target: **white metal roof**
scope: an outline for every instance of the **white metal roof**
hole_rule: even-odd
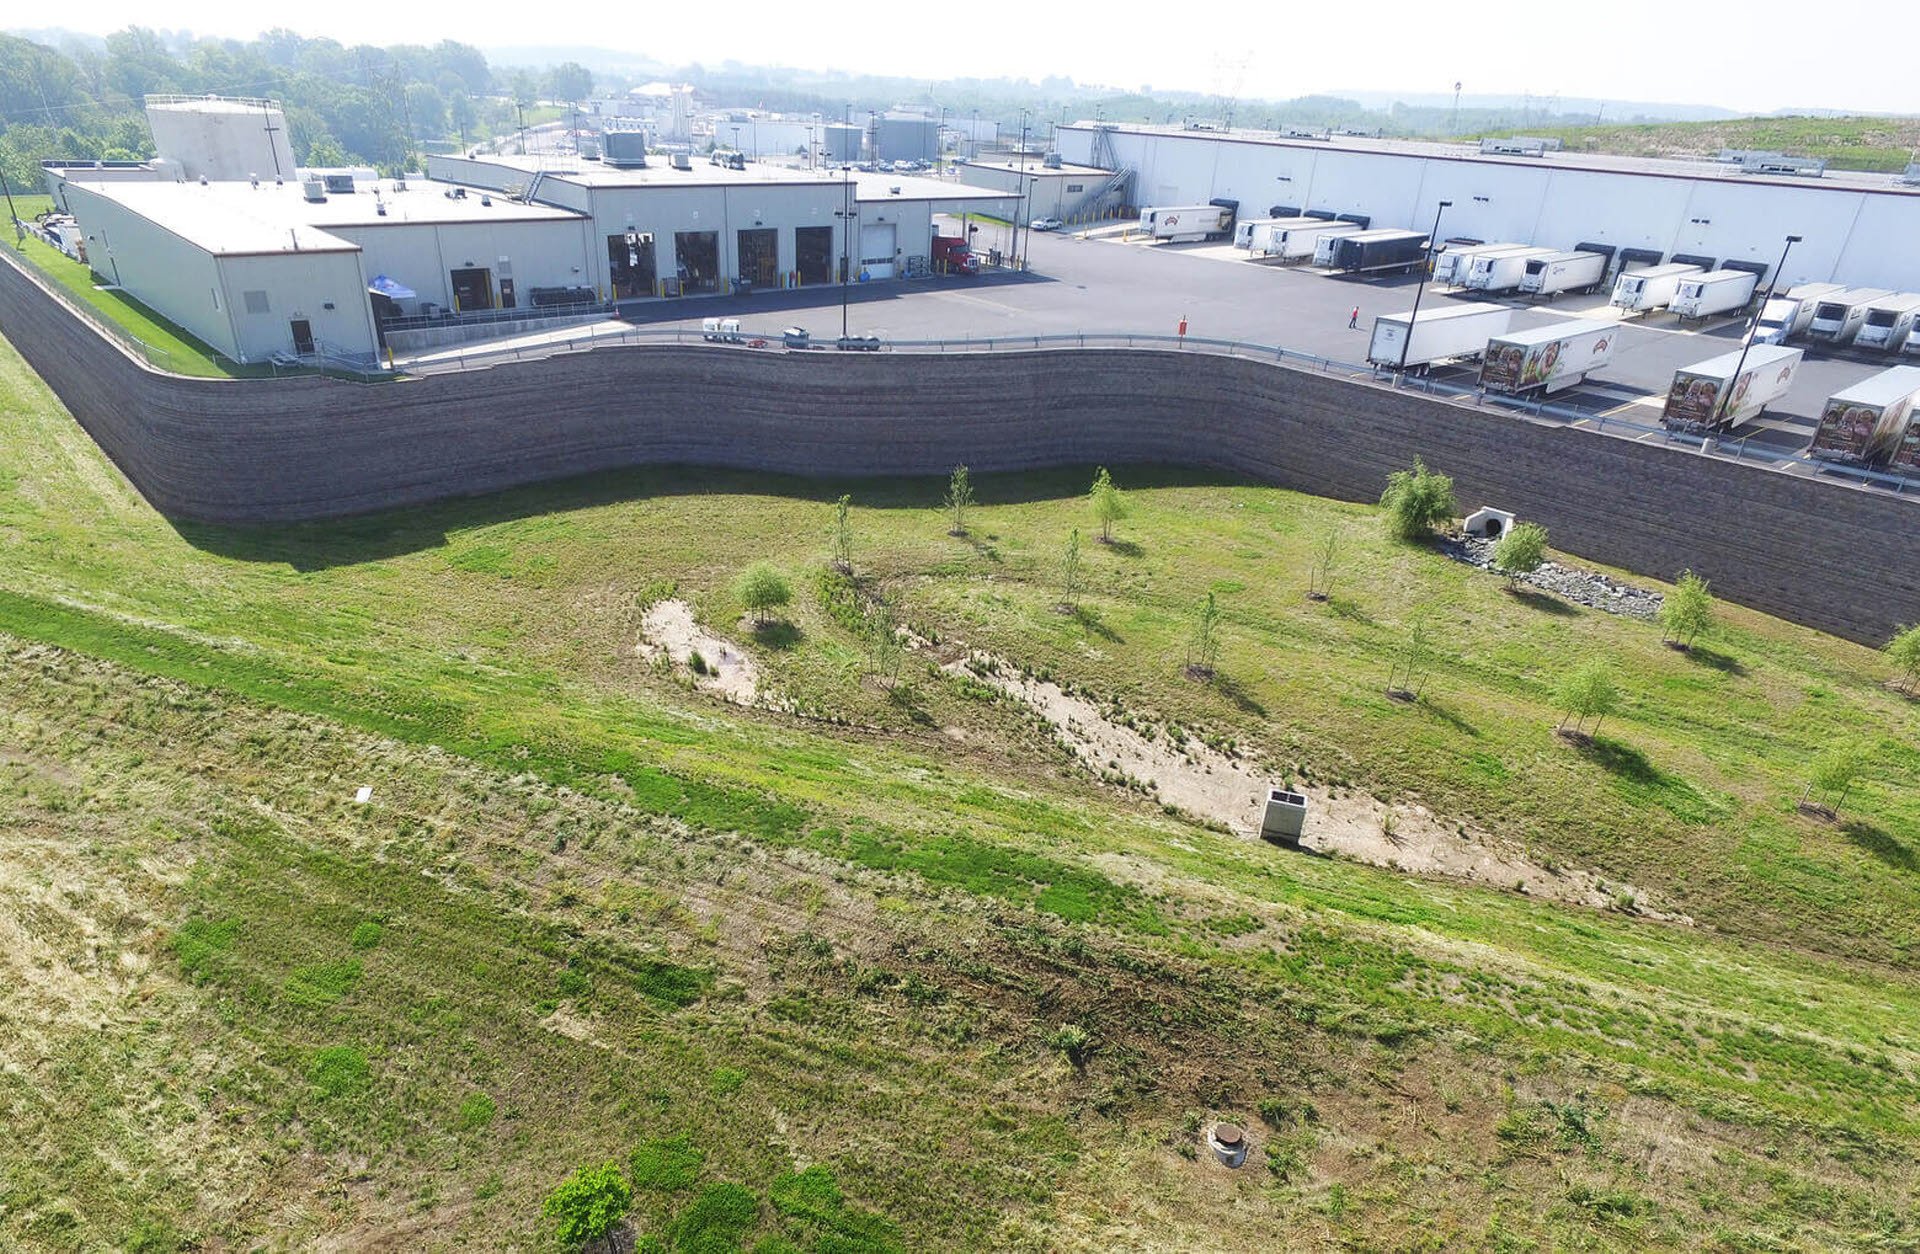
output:
[[[1872,406],[1878,408],[1920,393],[1920,366],[1901,365],[1884,370],[1832,395],[1828,402]]]

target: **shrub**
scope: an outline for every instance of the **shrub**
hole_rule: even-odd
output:
[[[754,613],[756,624],[765,623],[766,611],[790,604],[792,594],[788,583],[772,565],[757,561],[740,576],[736,591],[743,605]]]
[[[1664,640],[1674,641],[1689,648],[1696,637],[1712,624],[1712,599],[1707,581],[1690,571],[1682,571],[1673,591],[1665,597],[1659,615]]]
[[[1573,719],[1573,731],[1596,736],[1605,716],[1617,710],[1619,698],[1610,667],[1601,659],[1592,659],[1567,674],[1556,690],[1556,699],[1564,714],[1560,726],[1565,729],[1568,719]],[[1583,726],[1588,717],[1595,721],[1589,732]]]
[[[1885,655],[1899,676],[1902,689],[1910,694],[1914,691],[1916,682],[1920,680],[1920,625],[1899,629],[1885,648]]]
[[[1497,543],[1493,555],[1494,566],[1508,579],[1510,585],[1516,582],[1520,576],[1533,573],[1544,563],[1548,537],[1546,528],[1536,523],[1521,523],[1508,530]]]
[[[1389,534],[1396,539],[1411,542],[1427,538],[1435,527],[1451,520],[1459,512],[1451,478],[1429,470],[1422,459],[1416,458],[1412,470],[1392,472],[1380,502],[1385,509]]]
[[[1812,761],[1807,789],[1800,802],[1804,805],[1818,792],[1821,803],[1836,816],[1848,793],[1867,763],[1869,755],[1865,746],[1843,741],[1830,747]]]
[[[592,1241],[605,1240],[626,1214],[632,1199],[632,1188],[613,1161],[579,1168],[548,1195],[543,1204],[543,1215],[555,1221],[555,1235],[564,1248],[577,1249]]]
[[[965,465],[958,465],[951,472],[948,491],[941,505],[949,517],[949,534],[959,536],[967,534],[967,514],[975,502],[968,469]]]
[[[851,557],[852,541],[850,522],[850,495],[844,494],[836,501],[832,548],[832,564],[841,574],[851,574],[853,569]]]
[[[1128,512],[1125,502],[1106,468],[1100,467],[1090,490],[1089,499],[1095,519],[1102,525],[1100,538],[1103,543],[1112,543],[1112,524],[1126,517]]]

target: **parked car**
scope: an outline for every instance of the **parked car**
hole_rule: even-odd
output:
[[[805,328],[790,326],[783,329],[782,338],[785,347],[791,349],[807,349],[812,347],[811,335]]]
[[[1060,219],[1053,217],[1040,217],[1032,220],[1030,224],[1031,229],[1039,231],[1054,231],[1060,229],[1064,224]]]
[[[836,342],[837,349],[841,351],[853,351],[876,352],[881,350],[881,340],[877,337],[846,336],[839,338]]]

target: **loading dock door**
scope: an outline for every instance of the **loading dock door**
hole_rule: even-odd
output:
[[[796,229],[796,268],[801,284],[806,285],[833,282],[834,261],[833,228],[829,226],[814,227],[801,227]]]
[[[777,230],[770,228],[740,229],[737,234],[739,276],[743,284],[758,288],[772,288],[778,285]]]
[[[449,273],[457,311],[487,310],[493,308],[493,295],[491,273],[488,268],[455,269]]]
[[[897,228],[896,224],[872,224],[861,226],[860,233],[859,271],[863,276],[874,279],[887,279],[895,276]]]
[[[720,278],[719,249],[719,233],[714,231],[677,232],[674,237],[678,276],[682,291],[710,292],[719,290]]]
[[[607,236],[609,276],[615,299],[645,298],[656,295],[657,274],[655,257],[654,236],[650,233],[629,232]]]

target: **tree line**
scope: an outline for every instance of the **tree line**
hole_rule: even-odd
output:
[[[0,167],[16,191],[39,191],[42,159],[130,160],[155,156],[142,107],[146,94],[208,94],[273,98],[283,103],[293,154],[303,166],[362,164],[393,171],[416,164],[421,150],[455,148],[517,127],[517,110],[541,99],[578,100],[592,96],[593,75],[572,61],[542,73],[494,68],[477,48],[451,40],[425,45],[347,45],[278,28],[251,40],[204,38],[183,43],[142,27],[128,27],[95,46],[74,39],[59,48],[0,34]]]

